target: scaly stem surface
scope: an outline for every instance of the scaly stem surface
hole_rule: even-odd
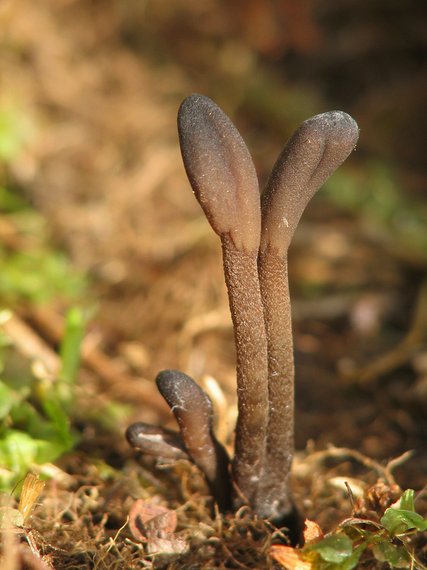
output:
[[[287,266],[287,259],[268,249],[261,253],[258,260],[260,284],[264,306],[264,315],[268,341],[268,370],[269,416],[265,463],[263,467],[263,476],[258,494],[259,505],[258,514],[266,518],[275,519],[286,516],[294,509],[290,492],[289,477],[294,450],[294,368],[292,325]]]
[[[238,410],[233,468],[233,478],[242,497],[237,498],[236,504],[242,503],[241,498],[248,502],[257,511],[257,493],[262,475],[261,469],[264,461],[268,415],[267,358],[267,344],[259,283],[256,252],[247,252],[237,249],[232,241],[223,235],[222,242],[225,279],[228,291],[230,308],[233,322],[236,351]]]

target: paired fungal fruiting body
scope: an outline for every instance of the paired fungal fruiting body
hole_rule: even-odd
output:
[[[213,229],[221,239],[224,271],[235,338],[238,411],[233,459],[230,470],[227,450],[216,440],[213,430],[212,406],[208,397],[193,380],[181,372],[169,370],[158,374],[157,385],[175,415],[181,435],[159,430],[156,445],[149,442],[150,430],[143,424],[135,424],[128,429],[127,436],[132,446],[160,456],[162,447],[169,456],[183,454],[196,464],[204,474],[213,496],[222,512],[247,503],[258,516],[279,522],[291,516],[294,510],[289,478],[294,450],[294,371],[291,308],[288,280],[288,249],[301,216],[310,199],[355,147],[359,132],[356,122],[344,112],[334,111],[314,116],[303,123],[295,132],[278,158],[264,192],[260,193],[256,171],[249,152],[239,132],[224,112],[206,96],[194,94],[184,100],[178,112],[178,131],[184,165],[194,193]]]

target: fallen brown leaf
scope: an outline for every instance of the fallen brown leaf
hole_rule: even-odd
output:
[[[320,527],[316,522],[306,519],[305,522],[305,526],[303,534],[304,536],[304,544],[307,544],[318,541],[324,537],[324,535]]]
[[[272,545],[270,549],[270,554],[274,560],[283,566],[287,570],[312,570],[313,568],[311,562],[307,561],[302,558],[302,554],[296,549],[283,545]]]
[[[188,547],[187,542],[182,538],[177,536],[174,532],[177,525],[177,517],[176,512],[160,505],[152,501],[146,501],[139,498],[133,505],[129,513],[129,526],[132,534],[135,539],[146,544],[148,553],[178,554],[184,552]]]

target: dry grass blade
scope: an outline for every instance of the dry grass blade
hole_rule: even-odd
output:
[[[22,513],[23,517],[24,523],[28,520],[34,507],[44,488],[45,482],[40,480],[38,476],[31,473],[28,473],[25,478],[22,488],[18,506],[18,510]]]

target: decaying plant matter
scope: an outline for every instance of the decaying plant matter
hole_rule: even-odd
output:
[[[175,453],[184,454],[202,470],[221,511],[247,503],[258,516],[279,522],[293,515],[294,508],[289,482],[294,443],[294,374],[291,311],[288,282],[287,253],[298,222],[308,202],[318,189],[351,152],[357,142],[358,126],[345,112],[335,111],[317,115],[303,123],[290,139],[278,159],[261,199],[255,168],[246,145],[232,122],[214,102],[202,95],[191,95],[182,102],[178,115],[179,138],[185,168],[193,190],[212,227],[221,239],[225,277],[234,329],[237,367],[238,416],[235,438],[235,451],[230,470],[226,451],[213,434],[210,398],[187,376],[177,371],[164,371],[157,377],[158,387],[175,414],[182,437],[157,430],[157,440],[144,424],[135,424],[128,429],[127,436],[131,445],[153,455],[162,455],[160,440],[165,447],[164,454],[170,457]]]

